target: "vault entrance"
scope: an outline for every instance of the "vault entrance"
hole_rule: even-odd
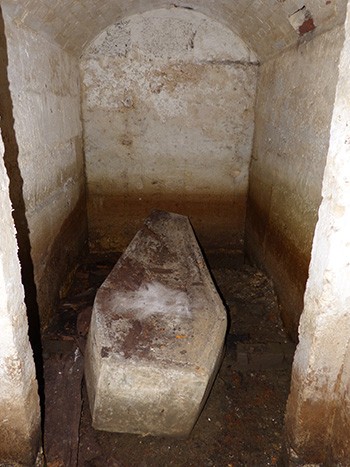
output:
[[[240,413],[224,418],[238,401],[230,399],[241,387],[240,400],[251,394],[251,412],[263,399],[250,391],[248,374],[266,396],[279,385],[267,377],[259,379],[256,375],[274,362],[284,389],[293,348],[281,330],[280,315],[288,333],[296,342],[313,241],[315,246],[306,304],[288,418],[289,453],[297,459],[298,453],[310,462],[341,458],[347,445],[339,430],[322,429],[308,414],[313,406],[301,375],[316,375],[312,381],[321,417],[327,427],[332,427],[335,412],[347,427],[347,350],[347,294],[344,285],[347,270],[346,235],[332,236],[345,231],[347,208],[347,127],[346,81],[348,24],[344,26],[346,0],[296,7],[293,0],[261,6],[261,2],[216,2],[177,4],[162,2],[72,2],[63,9],[61,3],[33,0],[23,3],[2,1],[6,40],[6,60],[1,64],[12,109],[12,140],[16,145],[15,165],[6,169],[18,194],[24,229],[17,227],[18,246],[26,233],[28,261],[21,257],[24,287],[34,286],[42,334],[46,338],[45,358],[53,364],[44,371],[68,373],[66,391],[76,397],[75,410],[80,413],[81,364],[90,303],[119,251],[123,251],[142,221],[154,207],[189,215],[228,308],[233,324],[227,341],[229,362],[215,383],[222,385],[223,417],[215,426],[219,433],[224,419],[228,428],[240,425]],[[3,313],[8,345],[0,346],[0,369],[6,377],[17,375],[23,387],[22,399],[6,387],[1,393],[7,405],[9,393],[14,400],[37,400],[35,385],[25,369],[32,368],[32,356],[29,352],[19,276],[4,266],[0,285],[15,301],[4,301]],[[3,173],[4,225],[1,258],[16,257],[16,246],[9,247],[8,238],[15,238],[9,214],[7,179]],[[90,446],[97,459],[114,463],[113,455],[98,450],[106,446],[108,436],[100,433]],[[69,439],[76,439],[69,462],[77,462],[84,433],[75,426]],[[6,416],[0,423],[0,442],[8,449],[7,433],[19,433]],[[26,423],[37,428],[33,438],[38,439],[38,412],[21,411]],[[267,277],[272,279],[279,303],[268,306]],[[325,451],[315,452],[320,430],[325,434]],[[207,443],[204,424],[195,439],[199,446]],[[175,450],[180,459],[185,446],[198,454],[194,445],[180,443]],[[336,343],[337,358],[328,358],[322,347],[332,349]],[[124,453],[140,453],[128,438]],[[323,196],[319,230],[314,241],[314,230]],[[208,463],[222,453],[211,445]],[[83,408],[82,426],[89,436],[87,413]],[[336,327],[345,330],[338,340],[333,334]],[[161,451],[172,448],[169,444],[156,444]],[[206,422],[212,425],[214,411],[207,414]],[[269,334],[270,317],[276,334]],[[323,362],[321,368],[312,366],[315,361]],[[285,394],[281,388],[278,408]],[[28,263],[34,267],[25,277]],[[32,348],[40,348],[38,336]],[[333,393],[338,405],[333,411]],[[16,456],[3,462],[18,462]],[[7,349],[15,351],[8,360]],[[226,445],[224,436],[216,442]],[[4,146],[9,144],[5,131]]]

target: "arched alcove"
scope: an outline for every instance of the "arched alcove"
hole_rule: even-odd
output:
[[[204,15],[188,10],[173,8],[152,11],[130,17],[109,27],[86,48],[81,59],[82,95],[82,115],[84,130],[84,146],[87,183],[90,247],[95,251],[123,251],[152,209],[163,209],[188,215],[203,247],[207,249],[223,249],[242,250],[248,181],[248,174],[253,141],[255,92],[257,76],[256,57],[234,33]]]

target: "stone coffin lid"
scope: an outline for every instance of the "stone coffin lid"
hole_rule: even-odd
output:
[[[191,398],[192,421],[188,425],[192,428],[214,375],[222,349],[227,325],[225,309],[216,291],[187,217],[162,211],[153,211],[146,221],[99,290],[95,300],[87,348],[86,378],[94,427],[114,431],[145,432],[159,434],[181,434],[179,427],[155,429],[154,414],[148,418],[150,426],[138,427],[136,422],[130,427],[124,427],[114,421],[117,411],[122,413],[121,400],[130,407],[154,402],[160,395],[150,395],[151,387],[163,394],[169,390],[176,392],[176,380],[186,387],[189,378],[196,389],[188,387],[180,399]],[[133,401],[129,403],[125,395],[134,391],[140,394],[144,391],[148,394],[141,397],[142,402],[136,400],[136,394],[130,395]],[[187,432],[191,429],[182,421],[182,430]],[[128,381],[124,390],[120,378]],[[110,408],[106,408],[106,400],[110,401]],[[144,374],[149,374],[150,378],[145,380]],[[114,405],[114,397],[120,401]]]

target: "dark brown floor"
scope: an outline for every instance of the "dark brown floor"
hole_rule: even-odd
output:
[[[45,369],[45,455],[49,467],[87,466],[150,467],[176,466],[225,467],[279,465],[281,461],[283,418],[290,382],[291,364],[295,346],[289,342],[282,328],[277,304],[272,285],[263,273],[253,267],[243,263],[242,258],[216,254],[210,257],[211,270],[228,310],[231,322],[226,345],[226,355],[207,403],[189,439],[179,440],[100,432],[92,430],[88,403],[83,380],[83,361],[84,347],[95,292],[115,263],[117,256],[89,256],[78,268],[73,285],[68,296],[60,305],[55,321],[43,338]]]

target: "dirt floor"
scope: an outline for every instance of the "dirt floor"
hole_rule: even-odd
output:
[[[104,467],[159,467],[168,466],[225,467],[281,465],[283,422],[285,406],[288,395],[294,346],[285,335],[279,317],[278,307],[271,283],[261,271],[243,261],[242,257],[231,257],[225,253],[209,256],[211,271],[228,311],[230,322],[225,355],[222,365],[204,409],[190,437],[184,440],[102,432],[92,430],[88,402],[83,379],[84,348],[95,293],[117,260],[117,255],[103,256],[90,255],[77,269],[73,285],[67,297],[61,302],[56,319],[43,337],[45,372],[45,432],[44,437],[46,462],[49,467],[89,466]]]

